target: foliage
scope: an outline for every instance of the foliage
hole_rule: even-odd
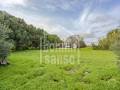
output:
[[[80,46],[80,48],[83,48],[87,46],[85,42],[83,41],[85,40],[81,40],[80,42],[79,40]]]
[[[108,39],[104,38],[102,39],[100,39],[98,45],[99,48],[104,50],[109,49],[109,45],[111,44],[108,43]]]
[[[98,50],[99,48],[97,44],[93,43],[91,44],[92,46],[93,51],[94,50]]]
[[[9,40],[11,40],[15,47],[14,49],[17,50],[23,50],[32,48],[43,49],[45,45],[48,45],[48,42],[51,42],[49,38],[47,38],[47,34],[48,35],[51,35],[49,34],[42,29],[34,27],[35,26],[31,25],[26,24],[26,23],[23,19],[17,18],[5,12],[1,11],[0,12],[0,23],[4,24],[4,25],[10,29],[11,33],[9,35]],[[59,40],[58,36],[53,35],[58,38],[55,39],[55,41],[59,41],[60,39]],[[43,36],[45,36],[46,34],[46,37]],[[47,42],[44,42],[45,41]]]
[[[54,35],[48,35],[48,37],[47,37],[49,42],[52,43],[61,43],[62,41],[58,36],[53,34]]]
[[[113,50],[114,51],[117,56],[118,54],[118,58],[120,61],[120,40],[116,41],[113,45],[112,43],[111,50]]]
[[[116,30],[112,30],[112,31],[108,33],[106,37],[99,40],[98,45],[99,49],[107,50],[110,49],[111,45],[115,43],[115,42],[119,40],[120,36],[120,29],[114,29]]]
[[[83,37],[82,37],[78,35],[71,35],[73,36],[69,36],[66,40],[67,41],[65,42],[70,44],[70,47],[74,47],[74,44],[78,45],[77,46],[77,48],[81,48],[86,47],[86,45],[84,41]]]
[[[47,35],[48,43],[50,43],[46,46],[49,48],[55,48],[59,47],[59,44],[63,42],[62,41],[57,35],[53,34],[49,35]]]
[[[9,54],[11,46],[12,45],[8,42],[1,40],[0,41],[0,58],[3,59],[1,58],[6,58]]]
[[[112,44],[110,48],[118,57],[117,64],[119,69],[120,67],[120,37],[119,40],[118,40],[113,44]]]
[[[4,26],[5,25],[0,24],[0,63],[1,65],[3,61],[5,61],[10,51],[11,47],[11,45],[8,40],[9,36],[8,36],[10,32],[9,33],[9,29]]]
[[[113,30],[107,34],[108,43],[111,45],[116,42],[120,39],[120,29],[117,29]]]

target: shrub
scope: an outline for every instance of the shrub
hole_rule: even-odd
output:
[[[113,50],[113,51],[118,57],[117,64],[119,69],[120,67],[120,40],[118,40],[118,41],[111,45],[111,50]]]
[[[118,59],[120,59],[120,40],[119,40],[112,45],[111,46],[111,51],[112,49],[117,56],[118,54]]]
[[[98,47],[100,47],[97,49],[108,50],[109,50],[112,45],[114,46],[113,44],[119,40],[120,36],[120,29],[115,29],[111,31],[110,31],[105,38],[100,39],[98,43]],[[97,47],[93,45],[95,48]],[[115,46],[115,47],[116,47],[117,46]]]
[[[98,50],[99,48],[99,46],[93,43],[91,44],[92,46],[93,51],[94,50]]]
[[[8,30],[4,25],[0,24],[0,64],[7,64],[8,63],[6,59],[9,53],[10,49],[12,45],[12,44],[9,43],[8,39],[9,35],[8,37],[9,32],[9,28]]]
[[[0,43],[0,64],[7,64],[8,63],[6,59],[10,52],[11,45],[9,45],[11,44],[5,41],[1,40]]]

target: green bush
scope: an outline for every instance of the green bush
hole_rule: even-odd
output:
[[[98,50],[99,48],[99,46],[93,43],[91,44],[92,46],[93,51],[94,50]]]
[[[120,38],[120,29],[115,29],[111,31],[106,35],[106,37],[99,40],[98,45],[99,46],[92,45],[94,50],[94,47],[96,49],[109,50],[112,45],[115,46],[113,44],[119,40]],[[96,48],[97,47],[99,48]]]
[[[111,51],[112,49],[117,56],[118,54],[118,58],[120,61],[120,40],[119,40],[112,45],[111,46]]]

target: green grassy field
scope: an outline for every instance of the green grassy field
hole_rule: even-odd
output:
[[[77,50],[77,52],[74,50],[63,50],[59,49],[54,51],[45,52],[47,51],[42,52],[38,50],[34,50],[18,52],[13,53],[9,56],[9,60],[11,64],[7,66],[1,66],[0,69],[0,90],[120,90],[120,73],[119,69],[117,65],[117,60],[116,55],[114,55],[111,51],[93,50],[89,48],[85,48],[83,49]],[[62,60],[62,63],[57,63],[58,64],[52,63],[48,63],[44,62],[45,58],[45,55],[51,56],[55,56],[57,58],[47,58],[47,60],[55,60],[59,59],[59,61]],[[75,61],[74,63],[63,63],[66,60],[70,58],[64,59],[64,56],[74,56],[76,58],[73,58]],[[77,62],[76,61],[79,60],[79,63]]]

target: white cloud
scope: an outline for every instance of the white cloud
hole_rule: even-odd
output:
[[[26,4],[27,0],[0,0],[0,5],[4,6],[5,7],[16,5],[19,5],[26,6]]]
[[[106,12],[98,10],[94,11],[93,5],[94,3],[98,3],[98,0],[94,0],[90,1],[86,0],[86,1],[85,5],[83,5],[83,12],[81,9],[79,17],[74,20],[66,20],[66,18],[64,18],[64,21],[61,20],[63,22],[62,24],[58,23],[56,23],[58,19],[54,18],[57,16],[50,17],[48,13],[48,15],[44,15],[44,12],[39,14],[37,13],[39,12],[33,13],[29,13],[26,11],[22,9],[21,11],[17,10],[14,9],[16,9],[15,7],[11,9],[12,8],[4,8],[4,10],[6,10],[10,13],[14,15],[25,19],[26,22],[27,20],[27,23],[32,24],[38,27],[43,28],[47,31],[47,32],[52,33],[59,35],[63,39],[69,36],[69,35],[76,34],[82,34],[80,35],[86,37],[88,43],[90,39],[91,40],[97,41],[98,38],[104,35],[109,31],[114,28],[119,24],[120,18],[119,19],[120,12],[117,12],[120,10],[120,6],[117,6],[111,9],[106,11]],[[75,9],[71,6],[78,5],[75,3],[80,3],[80,1],[85,1],[85,0],[71,0],[69,3],[68,0],[56,0],[50,1],[46,0],[46,1],[50,2],[44,5],[47,5],[43,7],[41,4],[41,7],[46,8],[49,10],[53,10],[53,11],[61,9],[64,10],[68,10]],[[7,6],[7,5],[10,6],[19,5],[26,6],[28,0],[3,0],[5,1],[0,0],[0,5]],[[39,8],[34,6],[31,6],[32,10],[36,10],[39,11]],[[107,2],[110,0],[99,0],[100,3]],[[63,23],[69,23],[70,26],[67,27],[66,24]],[[56,2],[53,2],[54,1]],[[72,19],[72,16],[71,17]]]
[[[115,28],[117,28],[118,25],[120,25],[120,17],[119,19],[120,12],[118,12],[120,8],[120,6],[117,6],[113,8],[113,7],[109,10],[105,12],[103,11],[91,11],[92,6],[91,8],[91,6],[87,7],[86,5],[86,8],[84,8],[82,15],[81,12],[79,18],[75,20],[74,24],[73,24],[77,31],[77,33],[79,33],[87,39],[89,38],[89,41],[91,37],[92,38],[91,41],[93,38],[94,42],[96,40],[97,42],[97,39],[105,35],[111,30]],[[109,0],[105,1],[107,2]],[[101,2],[103,2],[102,0]]]
[[[37,27],[43,28],[45,30],[49,33],[52,34],[56,34],[60,37],[62,38],[60,39],[65,39],[66,38],[70,35],[73,35],[74,33],[70,31],[65,27],[59,24],[54,23],[54,20],[51,18],[40,16],[36,16],[40,19],[37,19],[32,17],[28,17],[32,19],[31,20],[27,19],[26,19],[29,24],[32,24],[36,26]]]
[[[44,4],[44,8],[46,8],[54,11],[58,10],[62,9],[60,10],[68,11],[74,9],[73,6],[74,6],[79,3],[80,3],[81,0],[45,0],[41,2]]]
[[[114,17],[115,13],[115,11],[118,11],[118,7],[113,10],[113,8],[109,11],[106,12],[97,10],[97,11],[93,9],[97,9],[94,7],[93,8],[94,4],[97,4],[107,2],[111,0],[94,0],[90,1],[86,0],[87,1],[83,0],[83,1],[87,2],[83,5],[84,9],[83,7],[83,12],[81,13],[80,11],[80,15],[79,18],[77,18],[74,22],[74,24],[73,24],[77,31],[76,33],[82,34],[80,35],[83,36],[86,38],[97,38],[93,40],[97,40],[100,36],[101,37],[106,34],[106,33],[112,29],[117,27],[118,23],[118,19],[116,19],[115,15]],[[116,14],[119,15],[118,12]]]

